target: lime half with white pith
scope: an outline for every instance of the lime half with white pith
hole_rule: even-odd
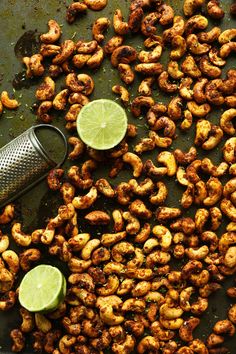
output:
[[[66,294],[66,282],[65,278],[59,269],[55,267],[48,265],[39,265],[28,272],[24,277],[21,282],[19,289],[19,300],[20,304],[30,312],[49,312],[55,310],[59,305],[63,301]]]
[[[79,136],[84,143],[93,148],[99,150],[106,150],[114,147],[119,144],[124,137],[126,133],[127,129],[127,118],[125,110],[121,106],[115,102],[111,100],[107,99],[98,99],[100,100],[95,100],[89,103],[82,108],[78,115],[77,122],[77,129]]]

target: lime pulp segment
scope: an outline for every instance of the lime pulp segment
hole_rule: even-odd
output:
[[[91,102],[83,107],[79,113],[77,120],[77,127],[78,133],[83,142],[92,148],[100,150],[104,150],[112,148],[118,144],[124,137],[126,133],[127,129],[127,118],[126,114],[124,110],[120,105],[115,102],[111,100],[105,99],[100,99]]]
[[[48,265],[39,265],[27,273],[24,277],[20,285],[19,290],[19,301],[22,306],[28,310],[32,312],[38,312],[49,311],[56,308],[59,304],[64,298],[66,291],[66,282],[64,277],[60,270],[55,267]]]

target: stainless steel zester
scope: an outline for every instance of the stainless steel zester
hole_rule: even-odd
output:
[[[15,199],[32,187],[48,174],[50,169],[60,166],[65,160],[67,153],[67,142],[65,137],[59,129],[53,126],[45,124],[41,124],[30,128],[0,149],[0,207]],[[61,158],[59,162],[55,160],[55,150],[60,149]],[[51,137],[57,138],[57,145]],[[44,135],[48,135],[46,139],[41,139]]]

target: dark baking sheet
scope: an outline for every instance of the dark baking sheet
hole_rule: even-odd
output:
[[[91,24],[97,17],[108,16],[111,20],[113,11],[120,7],[124,14],[128,13],[129,0],[109,0],[108,6],[101,12],[88,11],[87,15],[83,16],[72,25],[68,25],[65,20],[66,5],[70,4],[72,0],[52,0],[48,1],[42,0],[35,1],[29,0],[0,0],[0,90],[7,90],[11,93],[13,85],[16,97],[21,102],[21,106],[16,112],[6,111],[0,119],[0,147],[4,146],[9,141],[31,126],[37,123],[32,106],[35,101],[34,92],[40,80],[31,80],[25,79],[25,71],[20,59],[26,55],[31,55],[37,51],[39,33],[47,31],[47,20],[54,19],[62,25],[63,39],[91,39]],[[16,201],[17,218],[23,223],[25,231],[31,231],[35,228],[45,226],[48,217],[55,215],[57,208],[61,202],[57,194],[49,191],[44,180],[39,185]],[[211,296],[208,309],[201,320],[201,324],[195,332],[195,336],[203,339],[207,337],[216,321],[220,319],[225,319],[230,302],[224,291],[233,283],[233,279],[228,279],[221,290]],[[105,60],[102,68],[92,74],[95,81],[95,90],[90,99],[103,98],[117,99],[111,91],[111,87],[120,81],[116,71],[112,69],[109,60]],[[0,354],[10,354],[11,342],[9,338],[9,331],[20,324],[20,319],[15,308],[5,313],[0,312]],[[187,150],[193,143],[194,125],[187,134],[177,132],[180,136],[171,148],[175,149],[177,146]],[[183,189],[172,181],[167,181],[170,191],[167,203],[172,206],[177,206]],[[223,29],[236,26],[236,21],[229,16],[229,8],[232,0],[224,0],[222,5],[226,13],[224,20],[219,22]],[[138,138],[133,143],[147,133],[144,119],[135,120],[128,111],[129,121],[138,125]],[[200,153],[200,157],[206,155],[213,159],[216,164],[221,157],[222,142],[214,151]],[[65,134],[63,115],[59,113],[54,118],[53,124],[61,129]],[[125,43],[132,43],[136,47],[142,45],[141,36],[130,36]],[[181,14],[183,1],[172,0],[168,2],[175,8],[177,14]],[[125,170],[111,183],[116,184],[125,178],[131,178],[130,171]],[[232,354],[236,354],[236,338],[225,341]],[[170,99],[161,94],[158,90],[154,90],[153,97],[158,101],[165,101]],[[221,113],[220,110],[213,110],[210,117],[212,122],[217,122]],[[235,67],[235,59],[232,55],[224,71],[230,67]],[[96,172],[97,176],[103,175],[108,167],[103,165],[103,170]],[[137,81],[132,88],[132,96],[136,95]],[[144,155],[144,159],[155,156],[158,151],[154,153]],[[113,33],[111,28],[105,38],[110,38]],[[161,62],[165,62],[167,57],[164,52]],[[32,349],[26,348],[25,353],[32,353]],[[63,167],[69,167],[68,160]],[[48,258],[45,256],[44,262],[49,262]],[[209,26],[219,24],[211,22]],[[61,87],[59,79],[57,87]],[[106,204],[105,209],[110,207]],[[62,264],[57,264],[60,268]]]

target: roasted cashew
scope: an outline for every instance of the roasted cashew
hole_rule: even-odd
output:
[[[178,217],[181,216],[181,210],[177,208],[165,207],[160,207],[157,209],[156,216],[157,220],[160,222],[165,222],[167,221]]]
[[[74,159],[78,159],[80,155],[82,155],[84,151],[85,147],[84,143],[78,138],[74,137],[70,137],[68,140],[68,142],[73,148],[73,149],[69,154],[69,159],[74,160]]]
[[[99,11],[105,8],[107,4],[107,0],[84,0],[84,2],[90,9],[95,11]]]
[[[90,58],[91,58],[92,55],[88,54],[77,54],[73,56],[72,61],[72,62],[75,67],[80,69],[81,68],[85,66]]]
[[[11,233],[14,240],[17,244],[22,246],[24,247],[29,246],[32,240],[31,237],[31,235],[28,235],[22,232],[21,229],[21,225],[20,223],[16,223],[12,226]]]
[[[20,266],[23,271],[29,271],[31,268],[32,267],[31,262],[36,262],[40,259],[41,255],[41,253],[38,249],[34,248],[29,248],[20,254],[19,258]]]
[[[229,308],[228,313],[228,317],[230,321],[234,324],[236,324],[236,304],[233,304],[235,305],[231,305],[233,306]]]
[[[218,38],[221,33],[221,29],[218,27],[213,27],[210,31],[206,32],[201,32],[197,34],[198,37],[200,42],[207,43],[211,43],[218,40]]]
[[[20,312],[22,318],[22,322],[20,328],[23,333],[27,333],[32,332],[32,331],[34,327],[34,318],[33,314],[29,312],[29,311],[24,308],[22,308],[21,307]]]
[[[135,144],[134,150],[137,154],[141,154],[147,151],[151,151],[155,149],[156,144],[155,140],[153,136],[152,136],[148,138],[142,138],[140,142],[136,145]]]
[[[236,139],[235,137],[231,137],[233,138],[230,138],[226,141],[224,146],[223,148],[223,152],[224,160],[228,163],[232,164],[236,163],[236,154],[235,156],[236,148]]]
[[[185,24],[185,35],[187,36],[192,33],[196,30],[203,30],[208,26],[208,22],[207,18],[201,15],[195,15],[190,18],[190,20],[189,18]]]
[[[90,207],[95,201],[97,198],[97,190],[95,187],[91,187],[90,191],[84,196],[78,196],[73,199],[72,203],[76,209],[86,209]]]
[[[52,64],[53,65],[50,65],[48,70],[49,76],[53,78],[57,78],[59,76],[63,73],[63,70],[61,66]]]
[[[208,139],[202,144],[202,148],[206,150],[210,150],[212,149],[219,144],[222,139],[223,135],[223,131],[222,130],[219,126],[213,125],[212,125],[210,130]]]
[[[133,176],[136,178],[140,176],[142,172],[143,166],[141,159],[136,155],[130,152],[126,152],[122,157],[123,161],[126,163],[130,164],[133,169]]]
[[[108,18],[102,17],[98,19],[93,23],[92,31],[93,37],[98,43],[103,42],[104,36],[102,33],[108,28],[110,24],[110,20]]]
[[[184,32],[185,23],[183,17],[179,16],[175,16],[173,20],[173,25],[171,28],[167,29],[163,32],[163,41],[166,42],[171,42],[175,36],[182,36]],[[177,59],[176,57],[175,59]]]
[[[167,71],[163,71],[159,76],[158,79],[158,83],[161,90],[165,92],[170,93],[176,92],[177,89],[177,85],[172,83],[168,82],[168,77],[169,75]]]
[[[152,214],[152,213],[141,200],[137,199],[131,203],[129,207],[129,209],[131,213],[139,218],[143,219],[147,219],[151,218]]]
[[[209,54],[208,55],[211,62],[213,64],[216,66],[220,66],[220,67],[225,65],[226,63],[226,61],[222,59],[219,55],[219,53],[218,49],[214,48],[212,48],[209,52]]]
[[[207,12],[210,17],[214,19],[221,19],[223,18],[225,14],[221,7],[220,8],[220,4],[219,0],[210,0],[207,5]]]
[[[177,80],[183,78],[184,74],[179,70],[179,65],[177,61],[170,61],[168,64],[167,71],[169,75],[170,75],[172,79]]]
[[[128,181],[130,182],[128,182],[132,189],[132,192],[140,196],[143,196],[148,195],[152,192],[154,188],[154,184],[150,178],[147,178],[139,184],[137,181],[138,180],[132,179]]]
[[[201,44],[202,43],[199,43],[197,35],[193,34],[189,34],[191,35],[188,35],[187,40],[186,39],[187,46],[190,52],[195,55],[201,55],[206,53],[210,50],[211,46],[209,44],[205,43]]]
[[[142,64],[137,64],[135,67],[135,71],[136,71],[142,74],[150,76],[153,75],[159,75],[163,70],[163,65],[160,63],[140,63]]]
[[[11,348],[13,352],[19,352],[23,350],[25,346],[25,338],[21,330],[17,329],[12,329],[10,333],[10,336],[13,342],[13,344]]]
[[[221,74],[222,70],[218,67],[211,64],[208,59],[207,57],[202,57],[200,61],[199,67],[200,67],[201,72],[205,75],[213,79],[218,78]]]
[[[119,35],[125,35],[127,34],[129,30],[129,26],[127,22],[123,22],[123,17],[122,13],[120,9],[116,9],[113,18],[113,23],[114,31]]]
[[[165,165],[167,169],[167,174],[168,176],[172,176],[176,174],[177,168],[176,160],[175,159],[174,154],[167,151],[162,151],[157,157],[157,161]]]
[[[58,23],[54,20],[49,20],[48,23],[49,30],[47,33],[40,35],[40,41],[44,43],[50,44],[55,42],[60,38],[61,34],[61,29]]]
[[[6,224],[12,221],[14,217],[14,211],[15,209],[13,204],[7,204],[3,209],[0,215],[0,224]]]
[[[110,220],[110,216],[106,213],[100,210],[96,210],[91,212],[85,216],[85,220],[87,220],[88,221],[90,225],[104,225],[109,224]]]
[[[153,63],[158,62],[160,57],[161,57],[162,51],[162,45],[160,44],[155,47],[154,48],[151,52],[145,51],[143,50],[139,52],[138,57],[139,61],[143,63]]]
[[[198,78],[203,75],[201,73],[201,72],[198,67],[194,59],[191,55],[188,55],[184,60],[181,65],[181,67],[182,71],[187,75],[185,76],[189,76],[193,78]]]
[[[53,119],[53,118],[48,112],[52,109],[53,105],[52,101],[43,101],[39,106],[37,111],[37,115],[38,119],[45,123],[50,123]]]
[[[164,26],[172,24],[174,16],[174,12],[173,8],[169,5],[165,4],[161,4],[158,8],[158,11],[160,15],[159,22],[162,26]]]
[[[128,105],[130,99],[130,95],[128,90],[124,87],[120,85],[116,85],[112,87],[112,91],[117,94],[120,95],[120,98],[123,104],[126,106]]]
[[[124,321],[124,317],[120,315],[115,315],[113,311],[119,307],[122,303],[122,301],[118,296],[114,295],[109,295],[111,296],[100,297],[100,296],[97,298],[96,307],[98,307],[100,311],[100,316],[103,321],[107,324],[111,326],[116,325],[118,325]]]
[[[142,354],[146,352],[154,351],[158,350],[160,345],[158,339],[152,336],[145,336],[147,337],[143,337],[139,342],[137,346],[137,353]]]
[[[70,4],[68,8],[67,9],[66,15],[66,19],[69,24],[73,23],[75,21],[78,14],[87,10],[87,5],[84,3],[77,2],[75,3]]]
[[[223,44],[220,49],[220,57],[222,58],[226,58],[232,53],[230,52],[235,52],[236,50],[236,43],[234,42],[228,42],[230,43]]]
[[[112,348],[113,352],[116,354],[128,354],[132,352],[134,348],[135,344],[135,341],[132,335],[127,334],[125,340],[121,342],[115,343],[113,343]]]
[[[130,31],[134,33],[136,33],[140,30],[143,17],[143,15],[144,13],[142,8],[138,6],[134,10],[130,12],[128,22]]]
[[[171,47],[173,48],[170,53],[170,58],[173,60],[178,60],[183,57],[183,56],[185,53],[187,48],[185,39],[180,35],[175,35],[177,36],[174,36],[171,42]]]
[[[111,62],[114,67],[117,67],[120,63],[127,64],[128,64],[136,60],[137,56],[137,52],[133,47],[125,45],[121,46],[120,46],[113,51],[111,57]]]
[[[138,93],[143,96],[151,96],[152,94],[152,86],[155,80],[153,77],[148,77],[144,79],[143,79],[138,88]]]
[[[153,235],[157,237],[159,241],[159,243],[163,250],[169,250],[170,247],[172,242],[172,235],[170,231],[165,227],[160,225],[157,225],[153,227],[152,231]]]
[[[217,321],[214,326],[213,329],[214,333],[218,335],[223,335],[228,334],[226,335],[233,336],[235,333],[235,327],[231,321],[227,319],[225,320]]]
[[[53,64],[59,64],[59,65],[63,63],[73,55],[75,48],[75,43],[71,40],[66,40],[62,43],[60,53],[55,56],[52,61]]]
[[[148,37],[149,36],[156,33],[156,30],[155,23],[159,20],[160,16],[158,12],[152,12],[148,14],[143,18],[141,25],[141,30],[142,34]]]
[[[206,98],[209,103],[213,105],[217,105],[218,106],[223,104],[224,102],[224,98],[220,91],[220,88],[222,84],[222,80],[218,79],[214,79],[216,80],[212,80],[206,84],[205,92],[206,94]]]
[[[18,273],[19,269],[19,258],[16,252],[15,252],[11,250],[5,250],[2,254],[2,258],[8,266],[9,271],[14,275]]]
[[[44,78],[44,82],[37,88],[35,95],[38,100],[43,101],[50,100],[54,97],[55,93],[55,82],[48,76]]]
[[[203,204],[207,206],[212,206],[217,203],[220,199],[223,191],[223,188],[221,183],[218,178],[214,177],[212,177],[207,181],[206,186],[208,193],[208,197],[203,200]]]
[[[118,35],[113,36],[109,41],[108,41],[104,47],[104,52],[107,54],[112,54],[114,50],[123,44],[124,38],[125,37]]]
[[[232,29],[228,29],[224,31],[220,34],[218,38],[218,42],[222,45],[223,44],[225,44],[232,41],[236,36],[236,29],[234,28],[230,28]]]
[[[185,0],[184,3],[183,7],[184,15],[189,17],[193,15],[199,7],[200,7],[204,4],[204,0]]]
[[[9,96],[7,91],[2,91],[1,96],[1,102],[4,107],[11,110],[17,109],[20,105],[18,101],[15,99],[11,99]]]
[[[230,135],[235,135],[236,131],[234,127],[232,122],[231,122],[236,116],[236,108],[232,108],[223,112],[220,119],[220,125],[224,132],[225,132]]]
[[[119,65],[118,63],[118,70],[122,81],[124,81],[127,85],[131,84],[134,80],[134,74],[129,64],[120,63]]]
[[[181,80],[179,87],[179,93],[181,97],[188,101],[193,99],[193,89],[192,91],[191,86],[193,82],[193,81],[191,77],[186,77]],[[181,105],[178,110],[182,113],[181,110]],[[180,118],[182,114],[180,114],[179,118]],[[182,104],[182,101],[181,102]]]

